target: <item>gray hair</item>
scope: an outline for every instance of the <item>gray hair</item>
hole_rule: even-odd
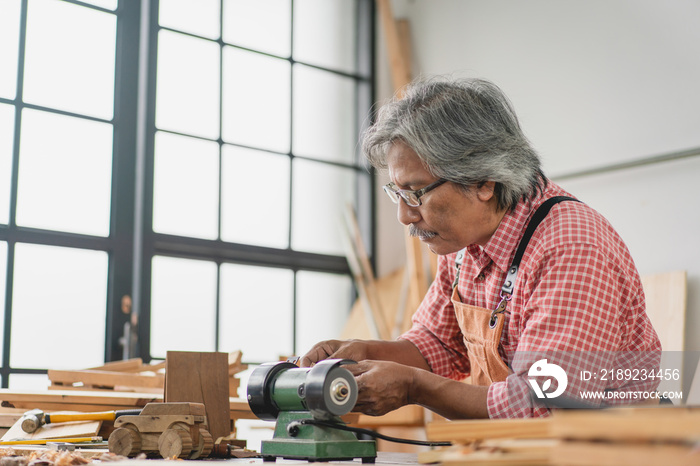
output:
[[[491,181],[496,183],[495,193],[499,209],[514,209],[519,201],[531,199],[546,186],[547,181],[542,171],[539,158],[522,131],[511,103],[498,86],[484,79],[468,79],[454,80],[432,79],[412,83],[405,90],[402,98],[395,97],[379,109],[375,123],[365,131],[362,146],[365,155],[374,168],[387,169],[386,155],[392,144],[400,141],[415,151],[429,171],[437,177],[444,178],[465,188]]]

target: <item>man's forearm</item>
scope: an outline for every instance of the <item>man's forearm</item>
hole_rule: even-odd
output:
[[[427,371],[431,370],[429,365],[416,346],[408,340],[400,339],[392,341],[378,340],[367,341],[367,359],[376,360],[393,361],[404,365],[421,369]]]
[[[488,386],[480,386],[472,385],[442,377],[427,371],[416,370],[409,391],[409,403],[423,406],[449,419],[480,419],[489,418],[487,404]]]

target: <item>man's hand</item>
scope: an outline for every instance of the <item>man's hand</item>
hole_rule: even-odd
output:
[[[338,359],[350,359],[356,361],[367,359],[367,342],[359,340],[329,340],[316,343],[300,360],[300,367],[308,367],[322,360],[331,358]]]
[[[355,376],[358,387],[358,398],[354,410],[373,416],[383,415],[404,405],[411,403],[409,393],[413,381],[414,373],[417,369],[401,364],[385,361],[362,361],[357,364],[350,364],[343,366]]]

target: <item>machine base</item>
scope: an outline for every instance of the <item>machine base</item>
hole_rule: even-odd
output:
[[[277,457],[310,461],[352,460],[356,458],[361,458],[363,463],[374,463],[376,456],[376,442],[372,440],[358,440],[352,432],[345,431],[322,426],[308,425],[300,426],[297,435],[291,437],[287,431],[287,426],[291,422],[312,418],[308,412],[281,412],[278,417],[273,440],[261,441],[261,454],[264,461],[274,461]],[[338,417],[334,422],[344,424]]]

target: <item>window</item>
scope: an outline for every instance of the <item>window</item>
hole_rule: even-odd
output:
[[[357,139],[372,102],[372,0],[154,0],[139,2],[108,0],[3,0],[0,4],[0,295],[3,387],[45,386],[47,368],[84,368],[123,357],[163,358],[167,350],[243,351],[246,361],[261,362],[304,351],[317,339],[337,337],[355,295],[336,226],[347,202],[357,207],[367,244],[371,238],[371,176],[357,153]],[[23,351],[19,334],[69,333],[79,324],[81,339],[59,351]],[[130,312],[138,316],[138,326],[129,326]],[[133,298],[133,307],[122,305],[125,295]]]
[[[367,113],[370,93],[369,39],[358,32],[370,21],[370,1],[314,0],[279,1],[233,0],[198,2],[195,11],[189,1],[160,1],[157,30],[153,34],[157,43],[153,138],[153,210],[143,220],[154,228],[145,232],[145,262],[150,265],[151,287],[144,282],[143,311],[150,310],[150,355],[163,358],[167,349],[242,350],[251,361],[273,360],[308,349],[310,341],[304,326],[312,325],[318,338],[338,336],[338,318],[344,321],[352,296],[351,281],[346,268],[338,228],[339,216],[347,202],[358,205],[358,189],[370,185],[369,174],[356,153],[361,121]],[[322,303],[313,300],[310,282],[333,290]],[[308,319],[304,316],[329,314],[328,318]]]

